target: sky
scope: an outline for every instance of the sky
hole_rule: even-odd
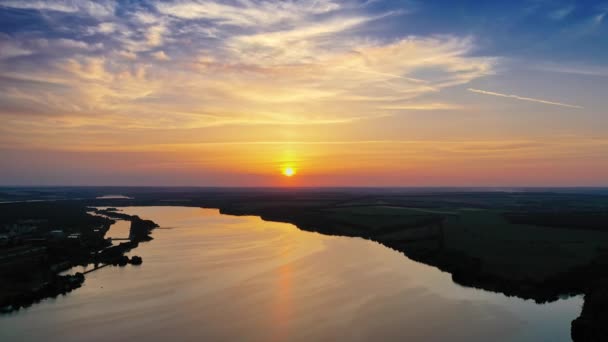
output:
[[[608,186],[608,1],[517,0],[509,1],[309,0],[268,1],[264,0],[98,0],[0,0],[0,185],[317,186]],[[296,174],[290,177],[283,175],[288,167]]]

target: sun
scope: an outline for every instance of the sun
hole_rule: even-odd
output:
[[[282,172],[284,176],[290,177],[294,176],[296,173],[295,169],[291,167],[285,167]]]

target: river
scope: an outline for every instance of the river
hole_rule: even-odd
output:
[[[108,267],[88,274],[84,286],[64,296],[46,300],[27,309],[0,317],[0,341],[105,341],[109,340],[176,341],[468,341],[570,341],[570,321],[580,314],[582,297],[574,297],[543,305],[495,293],[460,286],[452,282],[450,275],[432,267],[410,260],[402,254],[374,242],[358,238],[328,236],[300,230],[291,224],[266,222],[257,217],[222,216],[218,210],[183,207],[122,207],[125,213],[154,221],[162,227],[154,231],[152,241],[140,244],[131,254],[143,256],[142,266]]]

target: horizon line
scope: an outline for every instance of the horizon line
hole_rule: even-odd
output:
[[[191,185],[27,185],[23,184],[11,185],[6,185],[0,184],[0,189],[3,188],[189,188],[212,189],[324,189],[414,189],[432,189],[436,188],[469,189],[473,188],[486,189],[514,188],[523,189],[544,189],[548,188],[565,189],[608,189],[608,185],[423,185],[419,186],[413,185],[389,185],[375,186],[365,185],[357,186],[353,185],[335,186],[231,186]]]

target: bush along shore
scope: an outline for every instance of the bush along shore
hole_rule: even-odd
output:
[[[15,234],[0,246],[0,313],[9,313],[29,306],[42,300],[66,294],[82,286],[88,273],[107,266],[142,265],[143,259],[139,256],[127,257],[126,253],[138,247],[139,243],[152,240],[151,233],[158,225],[151,221],[112,210],[104,210],[90,209],[83,205],[76,205],[58,202],[54,203],[20,203],[0,206],[0,227],[7,227],[20,234]],[[113,246],[109,239],[105,239],[105,234],[116,220],[125,220],[131,222],[129,239]],[[96,266],[88,271],[69,274],[69,270],[75,266],[86,266],[91,264]]]

